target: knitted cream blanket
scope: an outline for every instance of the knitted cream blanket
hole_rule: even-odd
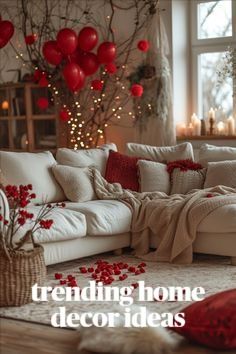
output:
[[[135,250],[136,255],[142,255],[142,258],[153,261],[167,261],[177,263],[192,263],[193,243],[196,237],[198,225],[205,217],[216,209],[222,206],[232,204],[236,204],[236,189],[223,186],[219,186],[202,190],[195,190],[186,195],[180,195],[176,194],[169,196],[161,192],[153,192],[139,193],[123,189],[119,183],[109,184],[100,174],[97,170],[93,170],[95,192],[99,199],[116,199],[126,204],[132,210],[132,219],[131,228],[132,240],[131,245]],[[157,249],[153,252],[149,253],[149,240],[151,233],[160,239],[160,243]],[[212,197],[206,197],[210,192]]]

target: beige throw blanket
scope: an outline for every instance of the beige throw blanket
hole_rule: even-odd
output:
[[[209,213],[222,206],[230,204],[236,204],[236,190],[228,187],[220,186],[203,190],[195,190],[186,195],[173,195],[169,196],[161,192],[156,192],[138,193],[123,189],[120,184],[109,184],[100,174],[97,170],[94,170],[94,185],[96,193],[99,199],[116,199],[126,204],[131,210],[133,215],[131,228],[132,238],[132,246],[135,250],[136,254],[147,260],[156,261],[166,261],[178,263],[192,263],[193,243],[196,237],[198,225]],[[156,251],[149,253],[149,244],[150,232],[160,239],[160,244]],[[213,197],[207,198],[207,193],[211,193]]]

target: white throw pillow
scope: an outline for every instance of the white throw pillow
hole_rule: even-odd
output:
[[[141,192],[151,192],[156,191],[163,192],[167,194],[169,194],[170,190],[170,177],[168,172],[167,171],[167,166],[164,164],[156,162],[150,161],[139,160],[138,162],[138,166],[140,175],[140,184]]]
[[[208,162],[213,162],[229,160],[236,160],[236,148],[223,146],[218,147],[218,146],[211,145],[207,144],[203,144],[200,148],[199,153],[199,163],[206,167]]]
[[[59,165],[55,165],[53,168],[53,172],[57,180],[63,189],[67,199],[73,202],[84,202],[97,199],[94,190],[93,186],[93,182],[92,169],[88,167],[81,168]]]
[[[206,173],[206,169],[194,170],[181,171],[179,168],[175,168],[177,169],[174,169],[171,175],[171,195],[174,194],[185,194],[194,189],[203,189]]]
[[[205,188],[213,187],[218,185],[222,185],[234,188],[236,188],[236,160],[234,161],[228,161],[212,162],[208,163],[208,165],[206,177],[204,187]]]
[[[172,161],[189,159],[194,160],[193,149],[191,143],[187,142],[175,146],[165,147],[158,147],[140,144],[132,143],[127,143],[127,154],[131,156],[135,156],[143,158],[152,160],[158,162],[166,163]]]
[[[56,202],[60,202],[65,200],[65,196],[60,186],[57,182],[51,170],[52,166],[56,164],[56,162],[51,152],[47,151],[38,153],[16,152],[12,152],[0,151],[0,173],[3,185],[11,184],[14,185],[23,185],[32,184],[34,193],[36,193],[37,199],[31,200],[35,203],[44,203],[45,201],[49,203]]]
[[[82,150],[76,150],[65,148],[60,148],[57,150],[56,157],[57,162],[61,165],[66,165],[74,167],[93,167],[99,170],[104,177],[105,173],[106,165],[109,154],[109,150],[117,151],[117,148],[115,144],[106,144],[98,148]]]

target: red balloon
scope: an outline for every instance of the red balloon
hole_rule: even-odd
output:
[[[141,97],[143,93],[143,86],[139,84],[133,84],[131,88],[131,92],[132,96],[137,97]]]
[[[42,110],[44,110],[48,108],[49,104],[48,99],[45,97],[42,97],[38,98],[37,102],[37,106]]]
[[[61,109],[59,116],[60,116],[60,120],[66,122],[70,119],[70,117],[68,111],[64,109]]]
[[[90,51],[97,45],[98,39],[98,34],[96,30],[92,27],[83,27],[79,33],[78,40],[78,44],[79,48],[85,51]]]
[[[116,73],[117,69],[116,65],[113,63],[109,63],[105,66],[105,70],[110,74],[112,74]]]
[[[83,71],[78,64],[74,63],[67,63],[63,70],[63,75],[69,89],[74,92],[77,91],[83,87],[85,82],[85,75]]]
[[[52,40],[44,43],[43,48],[43,54],[45,58],[48,62],[49,63],[53,65],[59,65],[61,62],[63,57],[61,52],[58,47],[57,42]]]
[[[33,34],[25,36],[25,42],[27,45],[31,45],[35,43],[37,39],[37,35],[36,34]]]
[[[76,63],[80,65],[80,61],[82,57],[85,53],[85,52],[81,50],[78,47],[75,52],[71,54],[68,58],[68,62],[72,62]]]
[[[145,40],[141,40],[137,43],[139,44],[137,45],[139,50],[145,52],[147,52],[149,49],[150,45],[149,41]]]
[[[77,35],[74,30],[68,28],[64,28],[59,31],[57,35],[57,44],[59,48],[64,55],[68,55],[72,54],[76,50],[78,43],[78,39]]]
[[[87,75],[92,75],[97,71],[99,67],[99,63],[97,57],[94,53],[84,53],[80,58],[80,65],[83,70],[86,76]]]
[[[112,63],[110,62],[114,61],[116,54],[116,45],[112,42],[103,42],[98,48],[97,54],[99,62],[105,64]]]
[[[39,81],[38,83],[40,87],[47,87],[49,83],[46,77],[44,76],[42,76]]]
[[[91,88],[94,90],[101,91],[103,87],[103,84],[101,80],[95,79],[97,80],[93,80],[91,83]]]
[[[1,21],[0,24],[0,48],[3,48],[9,41],[13,35],[14,33],[14,28],[13,24],[9,21]]]

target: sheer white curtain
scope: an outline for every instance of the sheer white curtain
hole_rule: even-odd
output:
[[[173,121],[171,72],[168,59],[169,49],[168,39],[166,33],[165,27],[158,10],[152,19],[152,20],[144,35],[150,42],[150,48],[146,56],[145,64],[155,69],[155,73],[154,77],[142,79],[141,82],[144,87],[144,93],[140,101],[136,103],[142,106],[142,111],[145,112],[144,107],[147,107],[146,111],[137,124],[136,137],[138,142],[151,145],[162,146],[172,145],[176,143],[174,125]]]

